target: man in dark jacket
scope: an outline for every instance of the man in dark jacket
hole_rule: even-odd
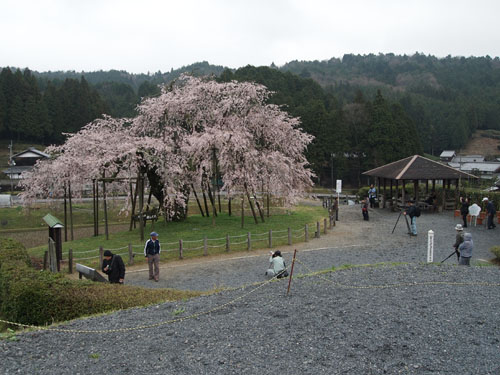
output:
[[[408,215],[410,217],[411,227],[411,231],[410,235],[413,236],[417,236],[417,232],[416,219],[418,215],[417,211],[417,207],[413,204],[413,201],[408,201],[409,205],[407,209],[403,212],[404,215]]]
[[[483,203],[484,201],[486,205],[487,221],[487,225],[488,229],[493,229],[497,226],[494,223],[494,217],[496,213],[496,210],[494,205],[493,202],[489,201],[487,197],[483,198]]]
[[[467,228],[467,219],[469,204],[468,200],[466,197],[462,197],[461,200],[461,207],[460,211],[463,219],[463,228]]]
[[[154,279],[157,283],[159,279],[159,266],[161,247],[158,239],[158,235],[156,232],[152,232],[150,235],[151,238],[146,242],[144,249],[144,255],[148,258],[149,274],[149,280]],[[152,269],[154,265],[154,270]]]
[[[102,267],[102,272],[108,275],[109,283],[116,283],[123,284],[125,275],[125,266],[123,261],[120,255],[114,254],[110,251],[106,250],[103,255],[104,257]]]

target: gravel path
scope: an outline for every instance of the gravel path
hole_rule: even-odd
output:
[[[266,251],[256,251],[249,254],[231,254],[225,257],[167,265],[162,273],[160,282],[151,284],[143,271],[126,275],[127,283],[209,290],[213,285],[236,287],[232,290],[190,300],[116,312],[108,315],[72,321],[61,328],[88,330],[113,329],[153,324],[204,312],[232,301],[237,301],[210,313],[153,328],[114,333],[82,334],[38,331],[18,335],[18,341],[0,341],[0,374],[82,374],[102,372],[112,374],[325,374],[500,374],[500,271],[498,267],[458,267],[453,257],[443,264],[426,265],[426,231],[432,228],[436,233],[435,258],[438,262],[451,253],[456,220],[449,214],[424,214],[418,219],[419,237],[408,237],[402,222],[391,235],[397,214],[376,210],[367,224],[360,219],[359,207],[342,207],[341,220],[331,234],[298,247],[300,263],[296,263],[296,274],[348,264],[371,264],[381,262],[405,262],[410,264],[359,267],[307,277],[294,277],[291,295],[285,297],[287,280],[244,287],[242,285],[262,280],[267,263]],[[500,242],[500,231],[470,228],[476,245],[472,263],[476,265],[491,257],[487,248]],[[291,249],[283,249],[289,262]]]

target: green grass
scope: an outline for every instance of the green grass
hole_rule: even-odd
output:
[[[268,247],[268,233],[271,228],[273,232],[273,248],[287,244],[287,228],[289,227],[293,230],[304,228],[304,224],[309,224],[311,238],[315,232],[315,222],[319,221],[323,228],[323,219],[328,214],[322,207],[298,206],[287,213],[271,215],[263,224],[259,216],[259,223],[255,224],[253,217],[246,216],[243,230],[241,226],[241,216],[233,213],[232,217],[225,213],[219,213],[215,220],[215,226],[212,225],[212,217],[208,218],[197,214],[190,216],[184,222],[170,222],[166,223],[162,220],[155,224],[154,230],[159,233],[159,238],[162,245],[162,260],[179,258],[179,239],[183,240],[184,258],[203,256],[203,249],[195,249],[203,246],[203,239],[206,235],[208,242],[208,254],[225,253],[226,235],[230,234],[230,251],[236,251],[247,250],[246,235],[250,231],[252,239],[252,249]],[[68,249],[73,249],[75,261],[91,266],[97,266],[99,259],[87,259],[78,261],[79,258],[97,256],[99,245],[116,253],[123,254],[125,262],[128,258],[127,246],[131,242],[135,253],[143,253],[144,241],[140,241],[139,228],[132,231],[124,231],[108,235],[110,239],[106,241],[103,235],[63,243],[63,258],[67,259]],[[46,245],[28,249],[29,255],[41,258],[46,249]],[[145,231],[145,240],[149,237],[152,227],[149,221]],[[144,256],[137,255],[135,261],[144,262]],[[303,238],[293,238],[294,243],[303,241]],[[298,236],[300,232],[291,233]],[[85,253],[81,252],[95,250]]]

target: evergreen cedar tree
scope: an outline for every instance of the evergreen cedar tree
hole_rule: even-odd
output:
[[[230,196],[235,192],[247,192],[251,194],[262,187],[290,200],[297,198],[306,188],[311,187],[313,174],[303,153],[314,138],[300,130],[300,119],[290,116],[275,104],[267,104],[270,93],[263,85],[245,82],[221,82],[184,75],[172,85],[163,87],[161,94],[157,97],[144,99],[137,109],[137,115],[132,118],[114,118],[107,116],[90,123],[74,134],[68,134],[64,145],[47,147],[46,152],[54,156],[51,160],[39,162],[31,173],[26,176],[22,198],[27,204],[38,197],[61,197],[65,184],[71,183],[72,191],[78,194],[92,179],[115,176],[135,178],[139,171],[148,177],[154,196],[160,201],[168,220],[180,220],[192,186],[200,187],[213,172],[213,153],[223,183],[222,190]],[[114,189],[128,189],[128,184],[114,183]]]

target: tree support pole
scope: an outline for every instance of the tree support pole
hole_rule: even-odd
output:
[[[195,189],[193,184],[191,184],[191,187],[194,195],[202,217],[206,216],[205,215],[202,208],[201,204],[198,198],[198,196]]]

